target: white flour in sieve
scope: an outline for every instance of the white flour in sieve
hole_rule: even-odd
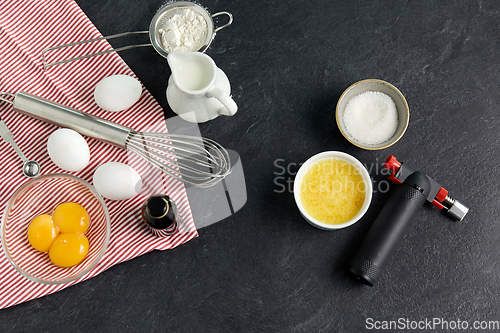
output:
[[[397,129],[398,125],[398,114],[396,106],[391,97],[381,92],[367,91],[356,96],[350,100],[346,106],[343,114],[343,118],[346,131],[358,142],[364,144],[379,144],[388,140],[393,136]]]
[[[204,45],[207,35],[207,23],[203,16],[188,8],[181,8],[173,11],[174,12],[170,19],[165,20],[158,31],[161,34],[163,47],[167,53],[174,51],[197,51]]]

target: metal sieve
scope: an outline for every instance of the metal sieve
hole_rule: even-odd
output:
[[[117,52],[138,47],[151,46],[162,56],[166,58],[169,54],[162,45],[160,29],[176,14],[184,9],[188,9],[192,10],[203,17],[206,23],[207,29],[204,43],[198,49],[192,51],[198,51],[205,52],[210,45],[218,31],[232,24],[233,20],[233,16],[228,12],[219,12],[212,15],[203,7],[193,2],[187,1],[178,1],[166,4],[160,8],[151,21],[148,31],[142,31],[128,32],[86,40],[47,48],[42,51],[42,63],[44,69],[56,65],[83,59],[112,52]],[[130,45],[118,48],[90,54],[82,56],[57,61],[48,63],[45,56],[48,52],[63,48],[104,40],[108,40],[128,36],[134,34],[149,34],[150,43]],[[213,19],[221,15],[227,15],[230,20],[225,24],[216,28]]]

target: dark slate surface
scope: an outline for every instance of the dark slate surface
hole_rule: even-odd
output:
[[[233,118],[222,117],[201,126],[201,133],[240,153],[245,174],[249,201],[238,213],[200,231],[200,237],[174,250],[150,253],[114,267],[96,277],[52,295],[0,311],[0,332],[64,331],[261,332],[364,332],[367,320],[405,320],[422,321],[438,318],[449,321],[500,320],[500,238],[499,169],[500,42],[499,35],[500,5],[497,1],[295,1],[205,0],[201,3],[213,13],[227,10],[235,16],[233,25],[219,32],[208,52],[229,77],[239,110]],[[343,269],[387,198],[380,166],[390,153],[435,178],[471,210],[464,223],[457,223],[431,205],[423,208],[375,288],[366,287],[351,279]],[[316,153],[334,149],[350,153],[369,166],[377,189],[367,215],[355,225],[340,231],[326,232],[314,228],[304,221],[295,206],[291,192],[278,193],[297,169],[296,165]],[[364,151],[349,144],[336,128],[334,112],[337,99],[350,84],[365,78],[380,78],[397,86],[406,97],[412,114],[407,132],[398,144],[381,151]],[[104,35],[146,29],[161,1],[117,0],[79,0],[80,6]],[[164,108],[168,116],[172,116],[164,94],[170,72],[166,61],[151,48],[129,50],[120,54]],[[291,168],[283,176],[278,165]]]

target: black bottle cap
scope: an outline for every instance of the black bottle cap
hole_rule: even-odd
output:
[[[170,208],[169,202],[162,196],[153,196],[149,198],[150,199],[146,202],[146,206],[147,214],[151,217],[157,219],[163,218],[168,212]]]

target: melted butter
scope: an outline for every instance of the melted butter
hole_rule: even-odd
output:
[[[320,222],[327,224],[341,224],[346,222],[355,217],[363,205],[365,198],[365,193],[366,189],[364,181],[358,171],[350,163],[336,159],[325,159],[319,161],[311,166],[304,175],[300,188],[300,200],[306,212],[312,217]]]

